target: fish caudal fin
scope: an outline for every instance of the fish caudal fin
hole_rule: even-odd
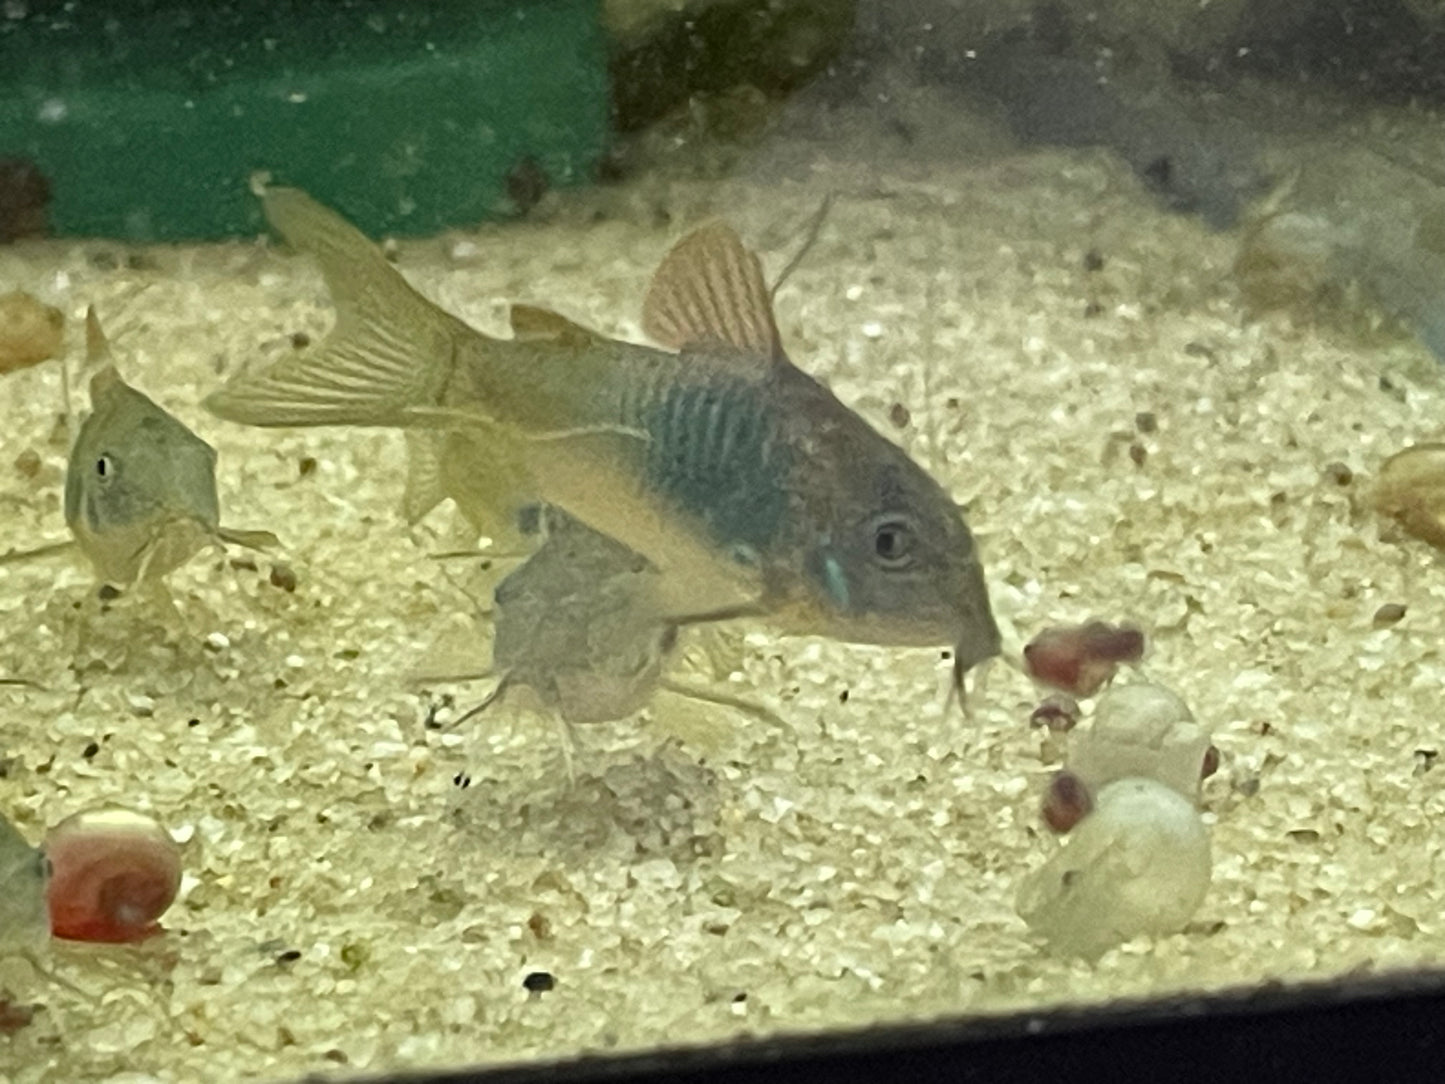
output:
[[[319,347],[303,355],[285,358],[256,373],[240,375],[204,402],[220,418],[256,426],[402,425],[408,408],[434,404],[451,365],[456,339],[469,329],[416,292],[370,240],[345,220],[298,189],[270,187],[262,196],[265,218],[293,248],[317,258],[337,311],[334,330]]]

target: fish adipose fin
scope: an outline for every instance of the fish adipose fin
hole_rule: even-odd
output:
[[[643,325],[646,334],[659,344],[675,350],[702,345],[726,345],[770,363],[785,358],[772,310],[771,297],[758,256],[746,247],[733,229],[720,222],[701,227],[678,242],[663,260],[653,278],[644,302]]]
[[[317,258],[337,311],[336,326],[322,345],[305,355],[283,359],[258,373],[242,375],[204,401],[208,409],[224,419],[258,426],[325,425],[397,425],[406,407],[435,401],[438,387],[448,374],[457,337],[466,333],[466,326],[416,293],[371,241],[345,220],[298,189],[270,188],[263,195],[263,209],[268,222],[296,249]]]
[[[512,304],[510,311],[510,324],[515,338],[520,341],[546,341],[576,349],[584,348],[607,340],[603,336],[568,319],[552,310],[524,304]]]

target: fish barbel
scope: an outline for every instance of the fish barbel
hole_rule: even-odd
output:
[[[104,582],[127,587],[142,579],[160,578],[181,565],[206,545],[225,541],[258,548],[278,544],[270,532],[234,530],[220,526],[215,476],[216,451],[148,397],[126,383],[109,362],[90,379],[91,412],[82,423],[71,450],[65,480],[64,515],[78,545]],[[109,352],[93,310],[86,317],[89,359],[108,362]]]
[[[270,188],[262,195],[266,218],[289,243],[318,259],[337,310],[336,327],[318,349],[237,378],[205,401],[219,417],[259,426],[361,425],[403,427],[413,456],[406,508],[415,517],[449,496],[479,529],[508,530],[525,504],[550,503],[646,558],[659,573],[659,616],[678,622],[756,614],[784,632],[884,645],[954,646],[963,669],[998,653],[999,640],[974,542],[958,507],[936,481],[784,354],[759,260],[725,224],[706,225],[678,242],[659,267],[644,302],[644,329],[665,350],[609,339],[542,308],[513,306],[511,341],[484,336],[423,298],[358,230],[298,189]]]

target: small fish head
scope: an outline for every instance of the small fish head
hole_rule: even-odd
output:
[[[850,468],[844,475],[846,489],[825,529],[819,533],[804,562],[815,604],[826,612],[829,635],[858,642],[908,646],[952,646],[959,673],[998,653],[1000,642],[975,544],[958,508],[937,483],[896,448],[888,445],[884,454],[850,457]]]
[[[153,574],[163,574],[188,558],[219,526],[219,510],[214,477],[216,452],[184,425],[107,368],[92,383],[93,410],[80,428],[67,468],[64,503],[66,519],[81,546],[106,580],[132,579],[144,551],[150,551],[164,535],[175,543],[161,548],[146,565]]]
[[[192,518],[211,531],[218,527],[219,513],[214,476],[216,454],[212,448],[147,397],[116,380],[97,394],[94,410],[81,427],[68,464],[65,492],[66,522],[101,537],[113,531],[149,524],[168,518]]]

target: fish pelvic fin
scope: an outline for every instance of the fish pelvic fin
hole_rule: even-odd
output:
[[[328,425],[400,425],[408,407],[435,403],[450,372],[458,338],[478,334],[416,292],[370,240],[348,222],[297,188],[268,188],[262,198],[266,219],[289,244],[317,259],[337,311],[335,328],[320,346],[304,354],[283,359],[258,372],[242,374],[203,402],[210,411],[223,419],[261,427]]]
[[[408,429],[404,435],[408,454],[407,471],[403,499],[403,512],[408,524],[416,524],[448,496],[444,482],[439,441],[435,434]]]
[[[720,222],[703,226],[679,241],[663,260],[653,278],[643,305],[643,329],[655,342],[674,350],[703,345],[725,345],[767,360],[782,360],[784,355],[773,312],[771,296],[758,255],[746,247],[732,227]]]
[[[30,561],[34,559],[44,558],[68,552],[76,548],[77,544],[73,538],[67,540],[48,543],[26,550],[10,550],[0,555],[0,565]]]
[[[221,526],[215,532],[216,536],[221,542],[258,550],[264,550],[281,547],[281,541],[271,532],[263,530],[237,529]]]

